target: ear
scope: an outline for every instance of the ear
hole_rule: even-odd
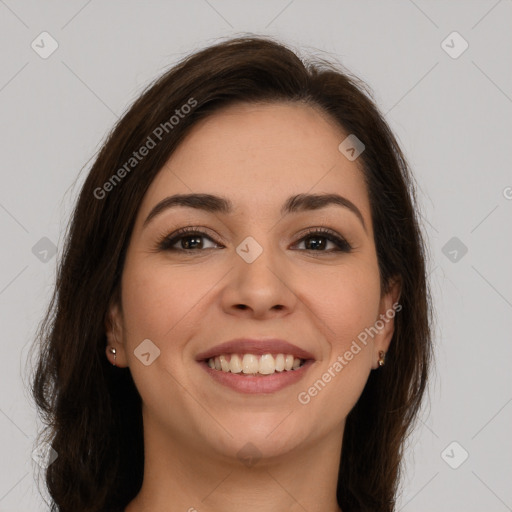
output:
[[[390,279],[387,291],[381,296],[379,308],[379,316],[376,320],[375,326],[378,327],[378,334],[375,336],[373,345],[374,351],[372,358],[372,369],[380,368],[378,362],[380,358],[378,353],[381,351],[387,353],[393,336],[395,323],[394,319],[396,315],[403,307],[399,303],[402,285],[401,277],[397,276]]]
[[[120,304],[117,299],[111,299],[108,310],[105,316],[105,325],[107,341],[106,354],[107,358],[111,364],[114,364],[118,367],[127,367],[127,361],[124,340],[123,316]],[[116,356],[114,362],[114,356],[109,349],[114,348],[116,349]]]

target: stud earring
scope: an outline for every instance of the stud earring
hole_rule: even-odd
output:
[[[385,364],[385,352],[383,351],[379,351],[379,358],[378,363],[380,367],[384,366]]]
[[[113,354],[114,359],[113,366],[116,366],[116,348],[112,347],[109,347],[109,350],[111,354]]]

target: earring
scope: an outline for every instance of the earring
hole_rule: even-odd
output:
[[[109,347],[109,350],[112,355],[113,353],[114,359],[113,366],[116,366],[116,348],[112,347]]]
[[[385,362],[385,352],[383,351],[379,351],[379,358],[378,363],[380,367],[384,366]]]

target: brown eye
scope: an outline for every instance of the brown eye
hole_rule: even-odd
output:
[[[201,252],[205,249],[209,249],[221,247],[215,240],[204,232],[194,227],[187,227],[165,236],[158,242],[157,249],[163,251]],[[297,246],[304,242],[304,250],[318,253],[349,252],[353,249],[347,241],[330,230],[326,229],[312,229],[294,245]],[[205,241],[209,241],[214,246],[205,246]],[[329,244],[334,247],[329,248]]]
[[[298,243],[305,242],[305,250],[317,252],[325,252],[329,253],[334,252],[350,252],[352,248],[348,242],[344,239],[335,234],[330,230],[324,230],[326,229],[318,230],[309,231],[307,235],[300,239]],[[326,250],[329,244],[329,242],[338,248]]]
[[[182,228],[176,232],[161,239],[158,244],[158,249],[164,251],[195,251],[205,249],[210,249],[215,247],[205,247],[205,243],[204,240],[208,240],[218,247],[219,246],[212,238],[202,231],[198,230],[195,228]]]

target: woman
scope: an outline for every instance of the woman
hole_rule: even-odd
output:
[[[359,81],[326,62],[304,64],[290,49],[265,37],[231,39],[191,55],[152,84],[120,120],[104,144],[84,184],[72,218],[53,299],[40,333],[41,352],[32,390],[47,423],[46,438],[58,456],[45,472],[54,511],[222,511],[226,510],[391,511],[395,508],[404,442],[417,415],[426,386],[431,356],[431,309],[412,177],[394,136]]]

